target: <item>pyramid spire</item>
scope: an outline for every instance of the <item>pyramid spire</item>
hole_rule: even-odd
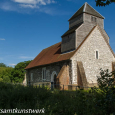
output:
[[[83,3],[83,6],[70,18],[69,21],[75,18],[81,14],[84,13],[90,14],[97,17],[104,19],[104,17],[92,7],[91,7],[86,1],[84,5]]]

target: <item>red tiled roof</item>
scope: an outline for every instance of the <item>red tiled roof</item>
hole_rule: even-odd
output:
[[[43,65],[45,65],[53,63],[62,61],[67,60],[69,60],[78,50],[86,40],[88,37],[92,32],[95,28],[97,26],[94,26],[87,36],[85,38],[77,48],[77,49],[71,52],[63,54],[61,54],[61,42],[60,42],[45,49],[40,52],[36,57],[25,69],[29,69],[35,67]],[[109,44],[106,39],[102,32],[100,27],[97,25],[101,33],[105,40],[105,41],[110,49],[114,56],[115,58],[115,55]]]
[[[45,65],[53,63],[62,61],[67,60],[71,58],[75,51],[69,53],[61,54],[61,42],[58,43],[47,48],[41,51],[36,57],[25,69],[27,69],[43,65]]]

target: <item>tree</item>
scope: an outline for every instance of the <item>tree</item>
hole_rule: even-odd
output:
[[[2,80],[4,79],[0,78],[0,82],[4,81]]]
[[[11,81],[9,77],[10,76],[3,76],[3,82],[6,83],[10,83]]]
[[[105,6],[111,4],[111,3],[115,3],[115,0],[95,0],[96,4],[96,6]]]
[[[23,61],[25,62],[21,62],[16,65],[12,72],[12,76],[10,77],[11,81],[16,83],[20,83],[24,80],[25,70],[26,66],[32,61]]]
[[[0,81],[10,83],[12,81],[10,79],[12,75],[11,74],[13,70],[13,68],[11,67],[1,67],[0,69],[2,69],[0,72]]]
[[[100,78],[99,76],[97,80],[99,88],[103,90],[106,89],[108,89],[109,86],[109,88],[114,87],[114,83],[115,77],[114,79],[115,72],[114,71],[109,73],[109,72],[108,68],[107,70],[104,70],[100,69]]]
[[[100,73],[100,77],[99,75],[97,80],[99,88],[94,87],[93,89],[92,87],[92,91],[95,95],[94,99],[96,103],[96,107],[101,109],[102,110],[104,115],[111,115],[115,113],[115,103],[112,102],[115,102],[115,89],[114,85],[115,75],[115,71],[111,72],[109,72],[108,68],[107,70],[103,70],[101,69]]]
[[[0,67],[7,67],[4,63],[0,63]]]

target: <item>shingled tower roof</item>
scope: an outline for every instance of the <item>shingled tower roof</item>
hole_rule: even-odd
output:
[[[85,3],[73,16],[69,19],[69,21],[73,19],[79,15],[83,13],[87,13],[97,17],[99,17],[103,19],[104,19],[104,17],[92,7],[86,2]]]

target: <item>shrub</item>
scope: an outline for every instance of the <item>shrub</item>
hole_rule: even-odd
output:
[[[103,114],[108,115],[109,115],[115,112],[115,94],[114,81],[114,77],[113,77],[115,74],[115,72],[110,72],[110,74],[107,68],[107,70],[103,70],[101,69],[100,73],[100,77],[98,77],[97,82],[98,80],[99,89],[98,89],[94,87],[93,89],[92,87],[92,93],[94,94],[94,98],[96,103],[97,108],[98,108],[103,111]]]

